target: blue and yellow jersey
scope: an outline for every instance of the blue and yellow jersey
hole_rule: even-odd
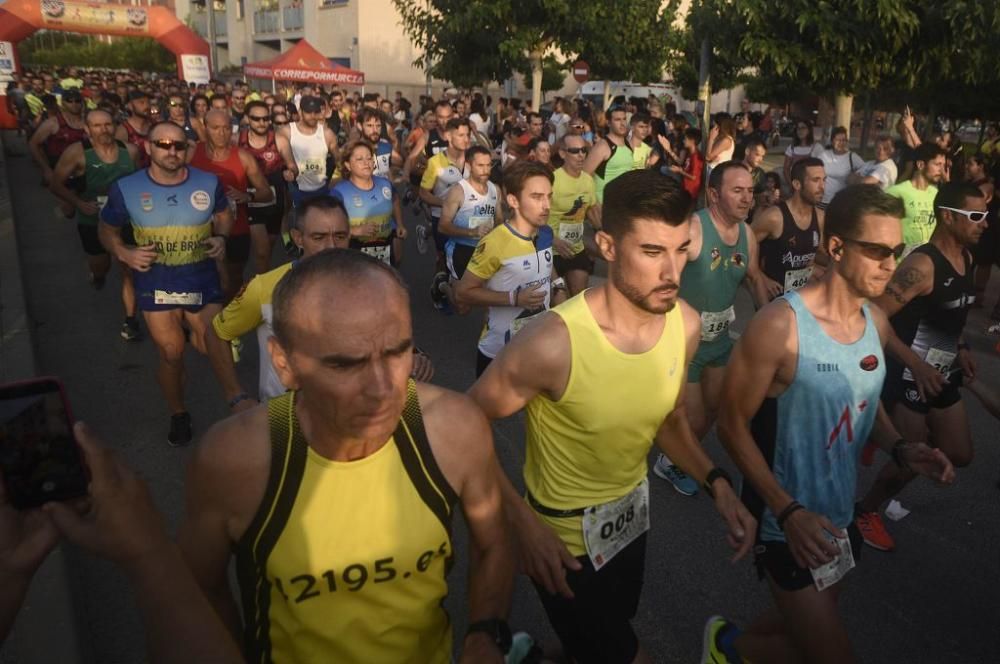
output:
[[[429,159],[420,184],[421,188],[428,190],[436,197],[444,199],[449,189],[464,178],[467,167],[461,168],[449,158],[446,149],[436,154]],[[438,206],[431,206],[431,215],[436,218],[440,218],[442,209]]]
[[[539,285],[544,289],[545,299],[542,307],[534,311],[516,306],[489,307],[486,323],[478,344],[479,350],[489,358],[494,358],[504,345],[533,318],[548,309],[552,268],[552,229],[548,226],[542,226],[534,238],[523,236],[506,223],[492,231],[480,240],[466,269],[485,281],[486,288],[496,291],[507,292],[531,289]]]
[[[121,227],[131,220],[137,246],[154,245],[158,255],[149,272],[134,272],[135,285],[140,299],[153,298],[156,304],[204,304],[199,293],[218,290],[218,277],[215,262],[206,256],[205,242],[212,234],[212,217],[227,208],[228,200],[218,178],[214,175],[188,166],[186,179],[178,185],[165,185],[155,182],[145,169],[123,177],[113,183],[108,191],[108,200],[101,213],[101,220],[112,226]]]
[[[391,160],[393,148],[391,142],[381,138],[375,146],[375,164],[374,175],[379,177],[388,178],[390,177]]]
[[[370,223],[376,224],[378,228],[376,236],[357,238],[363,242],[385,242],[389,237],[393,228],[393,204],[394,190],[390,181],[385,178],[374,176],[374,186],[368,190],[361,189],[348,180],[339,181],[331,190],[331,195],[338,197],[344,202],[352,229]]]

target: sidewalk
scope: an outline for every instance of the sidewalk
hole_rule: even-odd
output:
[[[63,550],[58,547],[47,559],[35,576],[28,594],[10,634],[0,649],[0,664],[50,664],[54,662],[77,664],[82,662],[80,642],[70,591],[70,577]],[[29,158],[26,154],[8,154],[6,147],[15,133],[4,131],[0,152],[0,384],[36,376],[35,356],[31,333],[32,323],[29,318],[25,300],[17,237],[8,182],[8,170],[26,166]]]

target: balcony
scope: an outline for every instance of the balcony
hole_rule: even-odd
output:
[[[279,10],[263,10],[261,11],[256,11],[253,16],[254,30],[254,34],[269,33],[277,33],[279,30]]]
[[[204,38],[208,39],[208,17],[207,12],[202,11],[193,13],[191,18],[192,28],[198,35]],[[223,38],[227,37],[227,24],[225,11],[215,11],[215,30],[217,38]]]
[[[291,6],[282,8],[283,30],[287,31],[296,30],[302,30],[303,26],[303,8],[301,5],[296,7]]]

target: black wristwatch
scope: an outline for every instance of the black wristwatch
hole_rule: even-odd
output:
[[[733,483],[731,478],[727,471],[719,467],[716,467],[709,471],[703,484],[703,488],[708,495],[714,499],[715,497],[712,485],[716,479],[721,478],[725,480],[733,488]]]
[[[512,635],[509,626],[505,620],[496,618],[492,618],[473,623],[467,628],[466,636],[480,632],[487,634],[494,642],[503,655],[508,654],[512,645]]]

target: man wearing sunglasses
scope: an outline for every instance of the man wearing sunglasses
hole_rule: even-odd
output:
[[[586,289],[589,277],[594,272],[594,262],[587,253],[584,246],[584,223],[588,223],[596,230],[600,229],[600,207],[597,202],[594,178],[582,169],[590,147],[581,135],[567,134],[560,139],[559,152],[564,164],[554,172],[552,200],[548,222],[553,231],[554,267],[558,275],[565,280],[569,298]]]
[[[943,452],[956,467],[966,467],[974,457],[970,428],[960,391],[963,381],[975,380],[976,368],[963,335],[968,312],[975,301],[971,248],[978,242],[987,225],[986,200],[978,187],[964,181],[943,184],[935,199],[936,225],[929,242],[917,248],[902,261],[883,295],[874,300],[890,318],[895,335],[888,343],[887,372],[883,400],[897,428],[909,440],[929,435],[929,443]],[[915,476],[912,472],[890,462],[884,465],[870,490],[860,503],[856,523],[867,545],[890,552],[896,546],[878,511],[880,506],[899,493]]]
[[[147,148],[151,161],[150,167],[117,180],[108,190],[108,201],[101,213],[98,236],[109,252],[133,270],[139,309],[143,312],[148,330],[159,351],[158,380],[172,415],[167,441],[172,446],[187,445],[192,439],[191,418],[185,408],[183,391],[185,326],[191,331],[190,341],[200,352],[205,352],[205,332],[224,301],[216,261],[223,258],[232,220],[228,198],[218,176],[185,165],[187,142],[182,129],[171,122],[160,122],[150,130]],[[137,246],[126,246],[119,231],[128,221],[133,227]]]
[[[272,249],[281,230],[281,222],[286,209],[286,182],[293,181],[297,172],[288,139],[274,130],[267,105],[262,101],[252,101],[245,106],[248,126],[240,130],[237,141],[239,147],[254,156],[273,193],[273,200],[268,203],[257,203],[252,201],[248,203],[248,217],[256,271],[259,275],[268,271]]]
[[[883,295],[903,247],[900,220],[904,213],[903,204],[874,185],[851,185],[837,194],[827,208],[824,247],[831,264],[823,276],[761,308],[735,346],[724,381],[718,435],[744,476],[743,500],[760,522],[754,556],[760,578],[767,578],[777,607],[742,634],[732,623],[714,617],[706,627],[706,661],[727,662],[797,660],[813,662],[858,662],[838,610],[843,579],[861,552],[861,537],[853,523],[858,458],[867,439],[891,455],[896,464],[944,483],[953,482],[954,470],[947,456],[898,430],[879,401],[886,372],[882,348],[894,335],[883,311],[867,302]]]

